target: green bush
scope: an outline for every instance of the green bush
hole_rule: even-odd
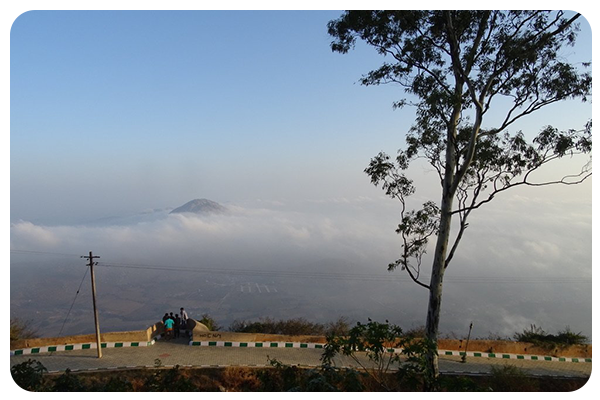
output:
[[[311,322],[303,318],[298,318],[283,320],[277,320],[267,317],[254,322],[242,321],[235,321],[229,326],[229,331],[244,333],[258,333],[288,335],[311,335],[324,336],[333,334],[339,336],[348,334],[349,330],[349,323],[345,317],[341,317],[336,321],[323,324]]]
[[[29,359],[28,361],[15,365],[11,369],[11,375],[16,384],[22,388],[29,391],[38,391],[42,386],[43,380],[43,376],[47,371],[47,370],[42,363],[36,360]]]
[[[513,365],[505,365],[500,367],[492,366],[491,375],[489,382],[489,386],[492,391],[505,392],[522,392],[539,391],[539,382],[536,380],[525,375],[520,369]]]
[[[583,344],[587,343],[589,339],[585,336],[580,333],[582,332],[576,333],[572,332],[568,326],[564,330],[560,331],[555,335],[546,333],[542,328],[532,324],[530,328],[514,334],[514,339],[520,342],[527,342],[548,350],[552,350],[558,347]]]

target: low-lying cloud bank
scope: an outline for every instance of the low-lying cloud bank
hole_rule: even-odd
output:
[[[372,266],[384,271],[386,265],[397,258],[400,252],[400,239],[394,232],[399,218],[398,205],[391,200],[358,198],[354,199],[333,199],[287,204],[256,201],[248,205],[228,205],[229,212],[224,215],[169,214],[167,210],[157,210],[136,216],[113,220],[108,223],[71,226],[40,226],[24,220],[11,224],[11,249],[82,254],[90,250],[112,260],[158,261],[173,264],[180,260],[222,260],[217,264],[238,263],[255,266],[268,259],[284,270],[299,260],[325,258],[347,260],[367,268]],[[558,200],[547,200],[541,205],[516,195],[483,211],[474,213],[452,266],[461,275],[466,274],[511,276],[515,273],[528,276],[534,274],[591,277],[591,203],[567,204]]]
[[[305,258],[337,258],[370,263],[375,259],[392,258],[396,241],[393,231],[394,224],[380,220],[373,220],[373,213],[352,213],[352,207],[347,207],[346,215],[341,216],[338,204],[337,214],[333,217],[314,212],[272,208],[249,208],[229,205],[230,212],[224,215],[169,214],[165,211],[154,212],[150,218],[148,212],[137,222],[129,217],[130,224],[122,225],[116,220],[107,226],[39,226],[26,221],[20,221],[11,225],[11,248],[29,250],[68,253],[79,253],[91,250],[108,258],[116,260],[140,259],[167,262],[192,259],[207,260],[224,259],[234,263],[244,260],[244,264],[253,263],[253,259],[263,260],[269,256],[277,260],[283,270],[290,261]]]
[[[361,198],[322,200],[290,204],[262,201],[239,205],[227,205],[230,211],[227,215],[169,214],[167,210],[146,211],[143,218],[130,218],[121,225],[116,219],[107,225],[43,226],[22,220],[11,225],[11,249],[84,255],[91,250],[105,262],[213,268],[268,270],[286,272],[311,271],[343,273],[386,274],[386,265],[398,257],[400,250],[399,237],[394,233],[399,217],[399,205],[390,200]],[[474,214],[461,246],[447,272],[442,323],[453,330],[472,319],[479,321],[479,336],[490,332],[509,333],[534,323],[550,330],[568,326],[591,335],[591,285],[592,257],[591,230],[591,203],[584,201],[565,202],[558,199],[546,199],[543,204],[516,195]],[[394,309],[403,307],[403,289],[390,293],[371,293],[390,302]],[[429,253],[423,263],[425,281],[431,261]],[[420,316],[423,308],[405,311]],[[392,277],[406,277],[403,271],[395,271]],[[564,279],[559,286],[551,278]],[[337,260],[328,264],[321,260]],[[404,281],[401,285],[415,285]]]

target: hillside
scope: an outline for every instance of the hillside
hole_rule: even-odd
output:
[[[216,202],[207,199],[201,198],[203,199],[195,199],[190,201],[179,207],[172,210],[170,214],[184,213],[205,214],[221,214],[227,212],[227,208],[223,206]]]

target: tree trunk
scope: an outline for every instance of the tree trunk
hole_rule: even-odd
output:
[[[452,119],[447,132],[447,144],[444,176],[442,184],[442,196],[440,208],[440,220],[429,288],[430,293],[426,323],[425,339],[429,342],[426,358],[428,374],[435,381],[439,377],[438,350],[437,341],[438,337],[443,283],[443,278],[445,271],[451,227],[453,202],[455,194],[455,174],[457,162],[457,157],[453,143],[456,139],[458,123],[461,109],[459,100],[457,101],[454,108]],[[456,96],[458,100],[462,92],[458,77],[457,80]],[[432,391],[431,385],[435,382],[428,382],[426,389]]]
[[[437,347],[437,341],[439,330],[439,325],[442,295],[443,279],[445,268],[445,263],[448,247],[451,224],[451,213],[453,197],[446,192],[442,200],[440,220],[440,228],[437,240],[430,283],[430,292],[426,324],[426,332],[425,336],[432,346],[428,351],[426,355],[427,365],[430,373],[433,378],[439,377],[439,371]]]
[[[447,126],[446,139],[445,166],[444,175],[442,183],[442,196],[440,208],[440,220],[429,288],[430,293],[426,323],[425,339],[429,342],[426,355],[427,368],[426,389],[431,391],[439,375],[438,350],[437,340],[438,338],[443,284],[443,277],[445,272],[452,217],[452,208],[457,186],[455,179],[462,179],[456,177],[458,158],[455,145],[457,136],[457,132],[462,110],[462,100],[464,81],[459,67],[460,61],[458,54],[458,43],[453,39],[454,35],[450,13],[448,11],[448,38],[453,60],[453,68],[455,80],[454,97],[454,104],[451,117]]]

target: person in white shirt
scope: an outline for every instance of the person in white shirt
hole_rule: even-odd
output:
[[[180,331],[185,331],[183,332],[187,333],[187,329],[188,325],[187,322],[188,318],[189,318],[187,313],[184,309],[183,307],[181,308],[180,309]]]

